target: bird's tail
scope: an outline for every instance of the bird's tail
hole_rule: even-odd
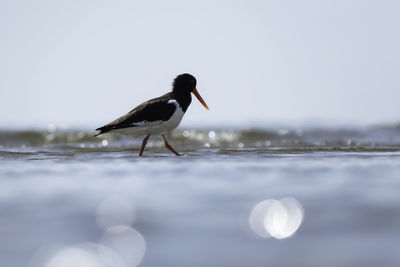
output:
[[[108,125],[104,125],[106,126],[103,126],[99,128],[98,128],[95,130],[100,132],[97,132],[94,136],[96,137],[107,132],[108,132],[113,129],[113,127]]]

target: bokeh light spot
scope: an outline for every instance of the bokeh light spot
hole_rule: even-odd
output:
[[[252,209],[249,219],[249,224],[254,233],[261,237],[266,238],[270,237],[270,235],[264,225],[264,219],[270,208],[276,201],[271,199],[269,200],[265,200],[259,203]]]
[[[108,141],[106,140],[102,140],[102,142],[101,143],[103,147],[104,145],[104,147],[108,145]]]
[[[216,135],[214,131],[209,131],[208,135],[210,139],[211,137],[211,139],[215,138]]]
[[[101,260],[96,253],[90,250],[86,249],[82,247],[68,247],[63,249],[62,249],[57,252],[51,256],[45,265],[45,267],[72,267],[70,266],[79,267],[107,267]]]
[[[135,266],[139,265],[143,258],[145,253],[146,245],[145,241],[143,237],[139,232],[132,228],[127,226],[115,226],[110,228],[106,231],[101,239],[100,243],[104,246],[109,248],[115,252],[116,254],[120,256],[127,266]],[[110,258],[108,254],[101,253],[101,257],[106,263],[111,266],[115,258]]]
[[[188,138],[190,136],[190,132],[188,130],[184,130],[182,134],[184,136],[182,137]]]
[[[264,238],[272,236],[273,237],[279,239],[287,238],[291,236],[297,231],[301,224],[304,216],[304,212],[300,203],[295,198],[284,198],[280,200],[269,199],[271,200],[265,200],[257,204],[253,209],[250,215],[249,220],[250,227],[256,235]]]

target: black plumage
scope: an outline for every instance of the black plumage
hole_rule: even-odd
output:
[[[159,121],[168,121],[176,110],[176,106],[172,103],[168,103],[169,100],[174,99],[171,97],[172,93],[168,93],[160,97],[149,100],[143,103],[132,110],[125,115],[117,119],[106,125],[96,129],[101,132],[96,134],[96,136],[113,130],[125,128],[138,126],[138,123],[150,122]]]

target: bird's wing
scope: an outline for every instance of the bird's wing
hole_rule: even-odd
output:
[[[172,102],[167,102],[172,99],[166,96],[168,95],[163,96],[158,98],[152,99],[138,106],[125,115],[117,119],[106,125],[96,129],[96,130],[101,132],[96,134],[96,136],[110,131],[112,130],[124,128],[142,126],[155,121],[167,121],[174,113],[176,109],[176,105]]]

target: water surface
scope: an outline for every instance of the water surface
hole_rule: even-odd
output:
[[[151,139],[142,159],[137,156],[142,140],[113,135],[95,138],[92,132],[79,130],[0,130],[0,266],[70,266],[75,259],[75,266],[315,266],[395,266],[400,264],[398,249],[400,245],[400,127],[396,125],[374,127],[319,128],[215,129],[188,129],[175,131],[169,137],[170,143],[185,156],[177,157],[165,149],[160,139]],[[253,207],[265,200],[283,201],[288,198],[298,202],[301,213],[298,227],[291,233],[280,239],[273,235],[266,239],[256,234],[249,223]],[[275,230],[291,220],[290,212],[285,210],[272,217]],[[259,225],[266,226],[265,220]]]

